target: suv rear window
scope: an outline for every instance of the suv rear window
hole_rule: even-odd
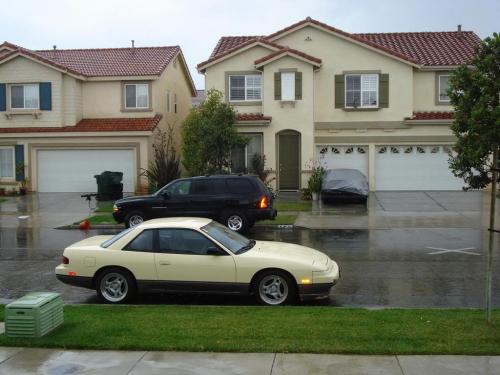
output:
[[[245,178],[231,178],[227,179],[227,186],[229,190],[229,192],[234,193],[242,194],[249,193],[254,193],[256,189],[249,179]]]
[[[205,195],[218,194],[226,192],[226,185],[224,179],[215,179],[206,178],[202,179],[193,180],[193,185],[191,190],[192,194],[199,195]]]

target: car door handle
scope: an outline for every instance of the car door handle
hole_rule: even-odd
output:
[[[169,265],[172,264],[168,261],[159,261],[159,264],[162,265]]]

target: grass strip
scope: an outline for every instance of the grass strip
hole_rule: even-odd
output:
[[[495,324],[486,325],[483,310],[461,309],[397,309],[375,310],[306,306],[274,307],[242,306],[128,306],[72,305],[65,307],[65,322],[63,326],[48,336],[37,339],[13,339],[0,334],[0,346],[15,346],[84,349],[147,350],[254,352],[285,352],[375,354],[455,354],[500,355],[500,310],[495,310],[493,316]]]
[[[288,211],[311,211],[312,209],[312,201],[303,201],[293,202],[279,201],[279,200],[274,202],[273,207],[279,211],[277,212]]]
[[[91,225],[102,224],[117,224],[113,217],[111,213],[106,213],[102,214],[99,214],[93,215],[87,218],[89,221]],[[74,225],[79,225],[84,219],[81,220],[76,222],[75,221]]]
[[[111,213],[113,208],[114,202],[106,202],[101,205],[98,203],[100,206],[95,209],[94,212],[99,213]]]
[[[3,203],[7,201],[7,198],[0,198],[0,203]]]

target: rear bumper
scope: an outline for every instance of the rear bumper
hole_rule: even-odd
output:
[[[56,274],[57,279],[62,282],[69,285],[92,289],[92,277],[78,276],[73,276],[58,274]]]
[[[273,220],[276,218],[277,214],[277,210],[276,210],[272,208],[268,208],[266,209],[249,209],[247,212],[248,219],[253,220],[251,221],[269,220]]]

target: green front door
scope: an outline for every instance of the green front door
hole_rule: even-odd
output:
[[[298,133],[288,132],[284,132],[279,134],[278,138],[279,144],[279,190],[298,190],[300,186],[299,180],[300,172],[300,137]]]

